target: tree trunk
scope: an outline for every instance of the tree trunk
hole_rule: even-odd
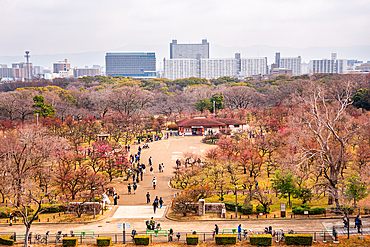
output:
[[[26,230],[24,243],[24,247],[28,247],[28,239],[31,225],[29,224],[26,225]],[[25,219],[24,219],[25,221],[27,220]]]

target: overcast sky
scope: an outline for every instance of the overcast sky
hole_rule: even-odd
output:
[[[62,0],[0,0],[0,56],[23,54],[25,50],[30,50],[32,54],[52,54],[112,50],[126,45],[169,44],[174,37],[181,43],[200,43],[202,38],[207,38],[210,43],[225,46],[238,46],[243,47],[255,45],[287,46],[297,48],[331,46],[370,45],[370,0],[304,0],[188,0]]]

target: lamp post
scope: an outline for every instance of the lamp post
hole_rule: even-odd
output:
[[[37,126],[38,124],[38,119],[39,113],[36,113],[37,121]]]
[[[237,220],[237,211],[238,207],[237,200],[237,186],[235,186],[235,197],[236,195],[235,202],[235,217]]]
[[[96,215],[95,204],[95,194],[94,196],[95,187],[92,187],[93,197],[93,209],[94,215],[93,219],[96,219]]]

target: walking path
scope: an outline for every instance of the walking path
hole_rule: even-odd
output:
[[[202,137],[170,137],[170,139],[150,143],[150,148],[142,150],[141,163],[148,164],[149,157],[152,156],[154,169],[154,176],[150,174],[148,165],[142,182],[141,180],[135,194],[128,194],[127,183],[120,178],[115,180],[115,184],[116,190],[120,197],[118,201],[118,206],[113,206],[113,209],[105,219],[93,222],[80,224],[76,223],[70,223],[66,224],[60,223],[51,224],[43,223],[33,223],[31,232],[44,233],[47,231],[54,233],[61,231],[67,233],[72,230],[75,231],[93,231],[103,233],[112,233],[121,232],[116,223],[130,223],[131,227],[141,231],[145,230],[145,221],[151,217],[155,217],[157,221],[161,223],[162,229],[169,229],[173,227],[174,231],[189,232],[193,230],[202,231],[212,231],[217,223],[220,229],[225,229],[236,228],[240,223],[244,229],[249,229],[260,232],[266,227],[271,225],[275,229],[293,229],[296,231],[322,231],[322,229],[332,229],[333,225],[342,225],[342,219],[278,219],[222,220],[200,221],[174,221],[163,217],[167,206],[168,207],[176,191],[168,186],[168,182],[173,175],[173,169],[176,159],[182,157],[183,153],[191,151],[201,154],[213,146],[200,143]],[[151,202],[153,202],[155,196],[162,197],[165,205],[154,214],[152,205],[146,203],[146,195],[148,191],[151,196]],[[13,224],[13,226],[4,225],[0,226],[0,232],[10,232],[25,233],[25,228],[23,224]],[[159,162],[164,164],[164,172],[159,174],[158,167]],[[155,176],[157,180],[157,188],[154,190],[152,186],[152,178]],[[137,146],[132,146],[131,151],[133,154],[137,152]],[[365,225],[368,219],[363,218],[363,224]]]

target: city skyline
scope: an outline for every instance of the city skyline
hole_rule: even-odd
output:
[[[108,2],[94,1],[53,1],[39,0],[35,1],[3,0],[0,12],[0,30],[2,34],[0,50],[0,56],[10,56],[21,55],[25,50],[29,50],[31,55],[78,53],[98,51],[116,51],[119,47],[152,45],[156,46],[169,44],[172,39],[176,39],[181,43],[197,43],[201,39],[206,38],[213,46],[236,47],[265,46],[288,47],[299,49],[314,47],[337,46],[341,47],[369,45],[370,35],[366,30],[370,29],[369,0],[356,1],[349,4],[345,1],[321,1],[317,0],[308,2],[287,0],[277,1],[246,1],[238,0],[225,2],[221,1],[149,1],[144,0],[134,1],[112,1]],[[141,51],[152,51],[150,48]]]

